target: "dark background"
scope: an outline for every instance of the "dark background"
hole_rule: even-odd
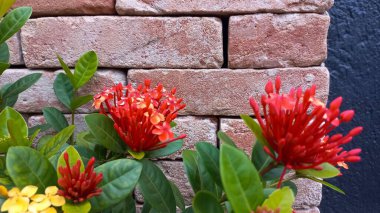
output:
[[[356,116],[350,124],[343,125],[339,130],[346,132],[356,126],[364,126],[364,132],[350,143],[347,148],[361,147],[363,149],[362,156],[362,162],[350,165],[350,169],[343,172],[343,176],[328,181],[344,190],[347,195],[343,195],[324,187],[321,208],[321,213],[369,213],[373,212],[380,213],[380,143],[379,139],[380,127],[380,0],[335,0],[335,5],[329,12],[332,19],[329,35],[329,55],[326,64],[331,73],[330,101],[339,96],[343,96],[344,100],[342,105],[344,109],[354,108],[356,112]]]

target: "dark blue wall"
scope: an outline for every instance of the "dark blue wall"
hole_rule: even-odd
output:
[[[343,176],[330,181],[344,190],[347,195],[341,195],[324,187],[321,213],[372,213],[380,213],[380,143],[379,139],[380,127],[380,0],[335,0],[335,4],[330,13],[332,20],[329,36],[329,56],[326,64],[331,74],[331,85],[330,100],[339,96],[344,96],[344,109],[351,108],[356,109],[356,117],[352,124],[343,126],[341,130],[346,132],[355,126],[364,126],[364,132],[346,147],[359,147],[363,149],[362,162],[351,165],[349,170],[343,172]]]

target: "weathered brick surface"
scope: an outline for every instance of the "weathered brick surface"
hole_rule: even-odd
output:
[[[185,134],[188,136],[184,139],[184,143],[182,149],[176,153],[173,154],[168,157],[170,159],[182,159],[182,150],[193,149],[196,143],[202,141],[208,142],[216,146],[217,144],[216,134],[217,130],[217,123],[216,119],[204,118],[189,116],[186,117],[180,117],[175,120],[178,126],[173,129],[176,134]]]
[[[314,208],[303,210],[305,209],[301,210],[297,209],[294,211],[297,213],[320,213],[319,209],[316,207],[312,207]]]
[[[304,67],[316,65],[320,65],[327,57],[327,35],[330,19],[328,15],[324,14],[255,14],[257,15],[235,16],[230,18],[229,31],[229,68],[261,68],[284,67]]]
[[[204,14],[211,15],[209,14],[221,15],[270,12],[278,13],[289,12],[316,12],[321,13],[329,9],[333,4],[333,0],[279,0],[275,1],[269,0],[258,0],[254,1],[250,0],[191,0],[184,1],[172,0],[117,0],[116,7],[119,14],[126,15],[155,15],[178,14],[187,14],[191,15],[198,14]]]
[[[187,178],[182,162],[174,161],[158,161],[160,162],[156,162],[156,163],[161,169],[168,179],[169,180],[175,182],[177,186],[182,194],[185,200],[185,204],[187,205],[191,205],[192,198],[194,197],[194,193],[193,192],[190,184]],[[138,190],[135,191],[136,198],[139,202],[143,202],[143,198],[141,192]]]
[[[23,60],[21,44],[20,38],[20,34],[18,33],[15,35],[7,41],[8,46],[10,55],[10,61],[9,61],[11,65],[20,65],[24,64],[24,60]]]
[[[296,198],[296,200],[293,206],[297,209],[307,209],[315,207],[320,205],[322,198],[322,184],[306,179],[298,179],[294,181],[293,181],[297,186],[298,192]]]
[[[249,155],[251,155],[252,151],[253,144],[255,143],[256,139],[255,135],[251,132],[251,130],[247,127],[242,119],[233,119],[223,118],[221,119],[220,120],[220,130],[226,133],[235,143],[238,147],[242,149]]]
[[[216,68],[221,67],[223,60],[222,27],[220,19],[216,18],[184,17],[125,17],[96,16],[92,17],[65,17],[43,18],[30,20],[24,27],[21,34],[25,62],[27,67],[35,68],[58,67],[59,63],[54,53],[59,53],[71,67],[77,58],[84,52],[93,49],[98,53],[100,67],[107,67],[163,68]]]
[[[17,0],[13,7],[28,6],[33,7],[33,16],[59,15],[85,15],[94,14],[98,15],[103,14],[116,14],[115,7],[115,0],[67,0],[63,1],[59,0]]]
[[[16,110],[25,113],[38,113],[42,112],[42,108],[50,106],[55,107],[68,113],[68,110],[59,102],[54,93],[53,84],[57,74],[63,71],[51,72],[39,70],[17,69],[8,69],[0,78],[0,87],[6,83],[13,82],[22,77],[29,74],[38,72],[43,74],[40,80],[30,88],[19,95],[19,99],[15,106]],[[124,72],[113,70],[102,70],[97,72],[91,81],[84,87],[79,90],[79,95],[91,94],[93,95],[101,91],[104,87],[108,87],[119,82],[126,83],[126,76]],[[88,113],[94,111],[90,103],[78,109],[78,112],[83,113]]]
[[[317,85],[317,97],[321,98],[325,102],[327,99],[329,88],[329,74],[327,69],[323,67],[314,67],[310,68],[288,68],[280,69],[258,70],[249,69],[239,70],[220,69],[210,70],[178,70],[174,69],[170,70],[165,69],[143,70],[128,70],[128,80],[133,83],[141,83],[145,79],[151,79],[154,83],[161,82],[168,88],[176,87],[178,92],[178,97],[183,97],[187,106],[182,114],[195,115],[229,115],[252,114],[252,110],[248,102],[249,97],[255,97],[258,101],[264,92],[264,87],[268,80],[274,80],[276,75],[281,76],[283,83],[283,91],[288,91],[293,87]]]

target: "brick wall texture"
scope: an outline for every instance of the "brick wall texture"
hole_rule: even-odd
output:
[[[83,53],[89,50],[95,50],[99,57],[99,70],[93,79],[80,93],[96,93],[105,86],[110,86],[117,82],[138,84],[145,79],[151,79],[154,83],[161,82],[168,88],[177,87],[178,96],[185,98],[187,106],[178,120],[178,132],[189,134],[183,149],[191,149],[197,141],[207,141],[216,146],[220,145],[216,135],[217,131],[222,130],[232,137],[249,154],[255,138],[238,117],[241,114],[252,114],[248,101],[249,96],[259,99],[267,81],[277,75],[282,77],[285,92],[292,87],[306,87],[316,84],[318,88],[317,96],[326,102],[329,90],[329,72],[323,63],[327,56],[327,36],[330,20],[327,11],[333,6],[333,0],[156,0],[18,0],[15,6],[33,6],[33,16],[24,27],[21,32],[8,41],[11,54],[12,68],[6,71],[0,79],[0,86],[34,72],[43,73],[41,80],[31,88],[20,95],[16,108],[29,117],[29,125],[33,126],[43,122],[42,107],[50,106],[65,110],[55,96],[52,87],[56,75],[61,71],[54,53],[59,53],[70,66],[74,65],[76,59]],[[295,182],[299,188],[295,207],[299,212],[306,213],[319,212],[318,207],[321,201],[321,185],[304,180]],[[182,168],[180,152],[157,162],[171,180],[177,182],[186,199],[187,205],[191,203],[192,192]],[[83,117],[94,110],[88,104],[78,110],[77,124],[81,130],[85,128]],[[137,192],[136,197],[142,202]]]

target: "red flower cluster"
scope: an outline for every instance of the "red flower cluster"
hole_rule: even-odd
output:
[[[160,84],[151,89],[150,81],[146,79],[145,84],[140,84],[134,89],[131,84],[124,86],[119,84],[102,92],[94,97],[94,105],[96,109],[100,109],[100,113],[105,114],[109,113],[114,121],[114,127],[127,146],[134,152],[140,152],[156,150],[166,147],[170,143],[179,139],[183,139],[185,135],[175,138],[171,128],[170,124],[177,116],[178,111],[183,109],[186,105],[182,103],[183,99],[179,99],[175,96],[176,90],[175,88],[169,92]]]
[[[84,172],[80,173],[81,162],[79,159],[77,162],[71,169],[70,167],[69,160],[69,156],[66,151],[64,154],[64,159],[66,163],[66,167],[59,167],[58,170],[62,177],[58,181],[59,186],[63,189],[58,190],[58,194],[75,203],[79,203],[85,201],[90,198],[101,194],[102,190],[96,187],[102,181],[103,177],[102,173],[98,174],[94,173],[94,168],[95,158],[91,158]]]
[[[328,163],[348,168],[345,162],[357,162],[361,160],[360,155],[361,149],[354,149],[350,151],[344,151],[341,146],[348,143],[357,135],[361,133],[363,127],[357,127],[351,130],[347,135],[339,134],[328,136],[328,134],[342,123],[350,122],[354,115],[354,110],[349,110],[340,112],[340,106],[342,102],[341,96],[333,101],[328,109],[322,102],[315,98],[316,87],[315,85],[303,92],[301,88],[293,89],[287,94],[280,94],[281,81],[278,76],[274,86],[270,80],[267,84],[265,88],[267,95],[263,95],[261,99],[261,103],[263,107],[264,121],[261,117],[258,105],[252,97],[250,103],[262,129],[264,135],[271,149],[277,153],[276,155],[272,153],[268,147],[265,147],[266,152],[277,162],[283,164],[286,169],[292,169],[296,170],[307,169],[320,169],[319,165],[323,163]]]

